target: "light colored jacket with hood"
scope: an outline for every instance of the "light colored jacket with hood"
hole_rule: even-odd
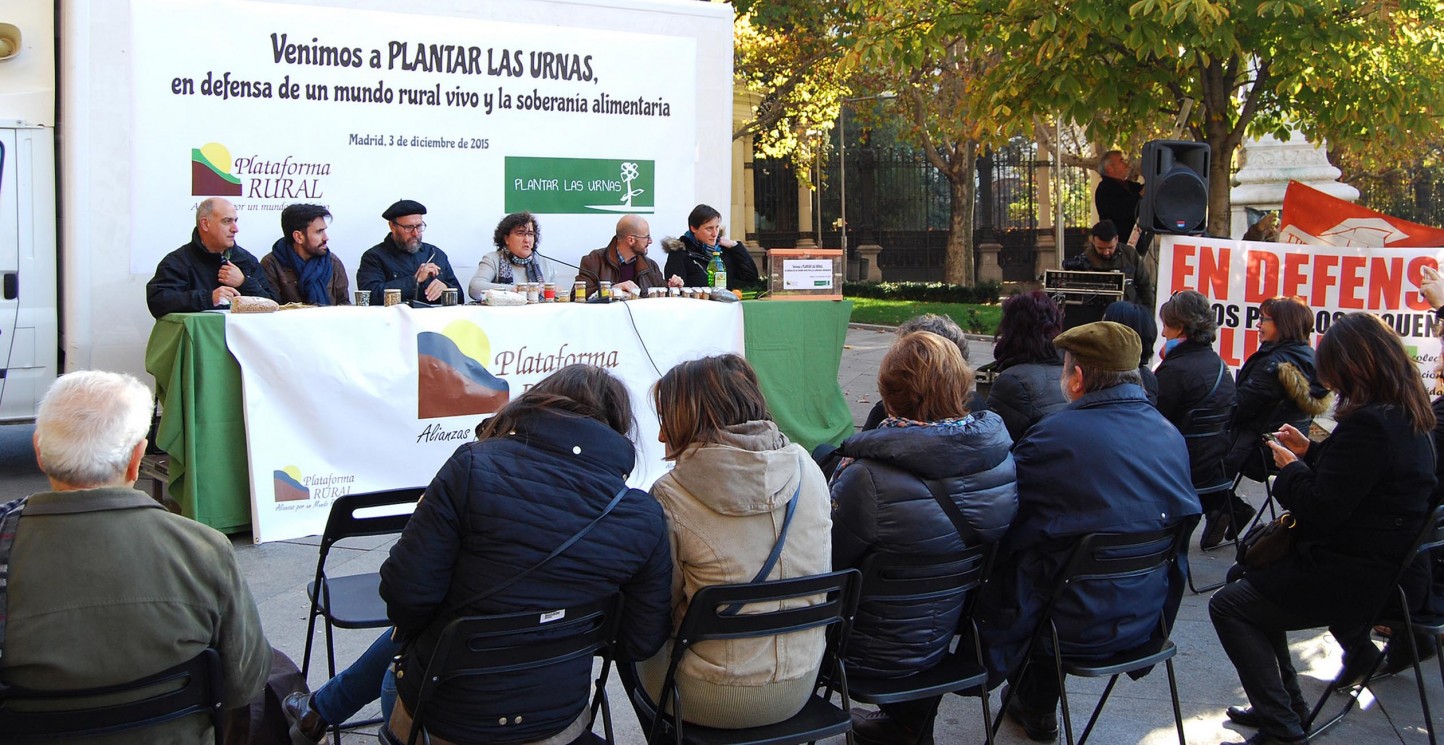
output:
[[[780,558],[767,580],[802,577],[831,571],[831,526],[829,489],[825,477],[802,446],[790,443],[772,421],[755,421],[729,427],[715,442],[691,447],[681,455],[672,471],[655,481],[651,491],[665,510],[672,542],[674,630],[685,616],[690,598],[703,586],[751,582],[773,549],[791,497],[798,491],[798,503]],[[753,687],[814,676],[820,665],[825,642],[823,628],[774,638],[701,642],[680,663],[678,675],[726,686]],[[787,607],[804,607],[817,599],[800,599]]]

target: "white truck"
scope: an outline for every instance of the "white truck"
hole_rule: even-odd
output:
[[[642,213],[656,237],[685,231],[684,217],[700,201],[728,212],[731,196],[732,6],[683,0],[415,0],[399,12],[386,0],[9,0],[0,7],[0,21],[20,31],[14,55],[0,61],[0,420],[33,419],[36,404],[60,371],[103,368],[145,376],[143,355],[153,322],[145,307],[145,286],[161,257],[189,240],[196,203],[209,196],[224,196],[239,206],[239,244],[260,258],[281,235],[278,210],[293,201],[325,204],[333,214],[329,244],[353,278],[362,253],[386,234],[381,212],[397,198],[417,199],[428,206],[426,241],[444,248],[464,285],[491,244],[494,225],[505,213],[526,210],[539,214],[541,253],[568,264],[608,241],[619,213]]]

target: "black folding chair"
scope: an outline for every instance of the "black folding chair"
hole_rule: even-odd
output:
[[[334,629],[384,628],[391,624],[379,592],[380,575],[376,572],[336,577],[327,576],[326,563],[332,549],[338,542],[353,538],[401,533],[410,518],[410,510],[400,514],[358,515],[366,509],[396,513],[388,508],[417,503],[423,491],[420,487],[342,496],[334,501],[321,539],[314,580],[306,586],[310,609],[301,676],[308,676],[317,618],[324,619],[328,670],[330,678],[336,675]],[[380,718],[333,724],[333,735],[339,741],[341,729],[378,723]]]
[[[208,648],[190,660],[167,670],[124,684],[69,691],[39,690],[0,685],[0,740],[7,742],[53,742],[72,739],[90,738],[143,729],[193,715],[209,717],[216,745],[221,744],[223,705],[219,652]],[[124,698],[125,693],[132,693],[141,698]],[[98,699],[113,703],[99,704]]]
[[[506,675],[520,671],[549,667],[584,657],[600,656],[603,662],[590,709],[589,731],[600,711],[603,719],[606,743],[615,743],[609,706],[605,689],[612,661],[612,647],[620,620],[622,595],[614,595],[598,601],[557,611],[527,612],[495,616],[462,617],[453,620],[443,629],[428,664],[412,717],[412,726],[403,741],[384,724],[377,731],[382,740],[389,745],[415,745],[424,728],[428,707],[439,688],[458,678],[491,675]]]
[[[631,681],[629,695],[652,745],[667,741],[705,745],[785,745],[815,741],[851,731],[848,684],[839,653],[856,610],[860,573],[852,569],[827,574],[765,582],[708,586],[695,593],[674,640],[670,661],[658,699],[669,704],[670,713],[660,713],[641,685]],[[781,723],[742,729],[714,729],[685,723],[684,703],[675,683],[676,668],[690,647],[702,641],[765,637],[799,632],[817,628],[830,628],[817,690],[827,688],[822,696],[815,691],[799,713]],[[782,609],[783,601],[818,596],[819,602],[810,606]],[[841,709],[828,700],[835,689],[842,697]],[[741,612],[728,612],[730,606],[742,606]]]
[[[1190,445],[1195,441],[1216,438],[1221,439],[1223,446],[1219,458],[1220,462],[1226,455],[1231,441],[1228,437],[1229,426],[1238,405],[1232,404],[1225,407],[1201,407],[1189,410],[1179,431]],[[1222,494],[1224,509],[1232,511],[1238,479],[1234,479],[1231,486],[1225,475],[1223,483],[1211,484],[1196,489],[1200,500],[1211,494]],[[1200,588],[1194,583],[1193,572],[1189,571],[1187,580],[1190,590],[1195,594],[1211,591],[1226,584],[1223,580]],[[1241,533],[1240,526],[1235,525],[1232,543],[1236,551]],[[1181,549],[1188,550],[1187,535]],[[1216,547],[1202,550],[1209,551]]]
[[[978,696],[982,705],[986,740],[991,745],[993,738],[987,686],[988,671],[983,667],[981,646],[972,614],[979,588],[988,577],[996,544],[986,544],[945,556],[917,556],[875,552],[864,561],[860,601],[907,603],[966,595],[961,619],[972,631],[960,636],[956,648],[930,669],[904,678],[881,679],[850,676],[846,682],[851,700],[877,705],[906,702],[953,693]],[[921,744],[932,730],[937,711],[935,706],[914,741]]]
[[[1120,675],[1146,669],[1163,662],[1166,667],[1179,745],[1186,745],[1180,706],[1172,660],[1178,650],[1169,639],[1170,630],[1165,619],[1160,618],[1160,628],[1153,638],[1137,648],[1114,654],[1103,660],[1091,657],[1085,659],[1062,653],[1053,612],[1059,601],[1075,588],[1089,582],[1115,580],[1169,572],[1197,520],[1189,518],[1163,529],[1138,533],[1093,533],[1080,538],[1058,583],[1053,590],[1037,629],[1028,642],[1021,664],[1013,680],[1020,680],[1033,660],[1033,655],[1045,633],[1049,634],[1067,742],[1071,745],[1075,742],[1066,685],[1066,677],[1109,677],[1108,682],[1077,744],[1085,743]],[[1010,685],[993,728],[995,733],[1016,691],[1016,686]]]
[[[1440,635],[1444,633],[1444,616],[1429,614],[1416,616],[1410,609],[1403,585],[1403,580],[1411,564],[1421,555],[1427,560],[1429,552],[1444,547],[1444,506],[1436,507],[1415,541],[1414,549],[1408,553],[1394,580],[1395,593],[1386,593],[1369,626],[1384,625],[1393,629],[1393,643],[1400,643],[1399,635],[1406,636],[1426,728],[1431,745],[1436,741],[1415,635],[1426,635],[1431,638],[1435,653],[1439,658],[1441,681],[1444,681],[1444,649],[1440,647]],[[1314,725],[1335,688],[1329,685],[1311,711],[1305,726],[1312,736],[1319,735],[1342,720],[1353,708],[1361,691],[1370,685],[1385,659],[1385,655],[1379,655],[1378,662],[1366,675],[1361,683],[1346,695],[1346,702],[1340,711],[1321,724]],[[1388,607],[1390,598],[1397,598],[1402,618],[1390,618],[1386,615],[1395,609]],[[1359,649],[1346,650],[1350,655],[1357,654]],[[1366,638],[1362,643],[1372,645],[1372,640]]]

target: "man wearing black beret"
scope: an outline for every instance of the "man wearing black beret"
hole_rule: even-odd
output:
[[[371,292],[371,305],[382,305],[385,289],[400,289],[402,301],[422,300],[429,303],[439,303],[444,290],[449,287],[460,291],[460,285],[444,252],[436,246],[422,241],[422,235],[426,227],[423,217],[428,210],[420,202],[403,199],[392,204],[382,215],[389,225],[389,235],[363,254],[357,274],[357,288]]]

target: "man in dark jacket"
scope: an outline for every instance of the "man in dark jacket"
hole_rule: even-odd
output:
[[[402,302],[418,300],[438,305],[446,288],[456,289],[460,298],[461,287],[443,250],[421,240],[426,227],[423,217],[427,212],[425,206],[413,200],[400,200],[389,207],[381,216],[388,222],[390,234],[363,254],[357,274],[357,288],[371,292],[371,305],[383,305],[385,289],[400,289]]]
[[[1103,155],[1099,162],[1100,181],[1095,190],[1094,201],[1099,219],[1111,221],[1124,242],[1128,243],[1135,223],[1143,188],[1141,183],[1129,180],[1130,166],[1120,150],[1110,150]]]
[[[592,251],[581,259],[576,282],[585,282],[588,296],[597,292],[600,282],[604,281],[633,293],[642,294],[652,287],[666,287],[668,283],[658,265],[645,254],[652,241],[647,220],[635,215],[625,215],[617,222],[615,235],[607,246]]]
[[[1119,323],[1097,322],[1065,331],[1053,343],[1065,352],[1062,386],[1071,404],[1034,424],[1014,449],[1018,481],[1019,514],[1001,543],[991,581],[984,587],[976,614],[992,680],[1015,674],[1024,648],[1079,537],[1096,531],[1139,532],[1155,530],[1201,514],[1191,481],[1189,459],[1183,436],[1148,403],[1136,371],[1142,345],[1136,333]],[[1089,582],[1057,606],[1053,616],[1066,655],[1103,656],[1141,646],[1158,630],[1161,617],[1171,623],[1181,600],[1186,567],[1182,553],[1166,577],[1153,574],[1120,582]],[[1033,663],[1023,678],[1012,681],[1017,693],[1007,712],[1033,740],[1052,740],[1057,734],[1058,683],[1050,661]]]
[[[1122,243],[1118,230],[1112,221],[1104,219],[1092,227],[1084,252],[1063,262],[1062,267],[1067,270],[1105,272],[1119,272],[1125,275],[1124,300],[1142,305],[1151,310],[1154,306],[1155,295],[1153,281],[1139,255],[1132,246]],[[1100,310],[1108,304],[1105,299],[1097,303]]]
[[[174,312],[198,312],[227,306],[230,298],[241,296],[276,298],[256,258],[236,244],[235,235],[239,231],[235,206],[223,198],[213,197],[202,201],[197,207],[195,228],[190,241],[161,259],[154,276],[147,285],[147,302],[150,313],[157,319]]]

